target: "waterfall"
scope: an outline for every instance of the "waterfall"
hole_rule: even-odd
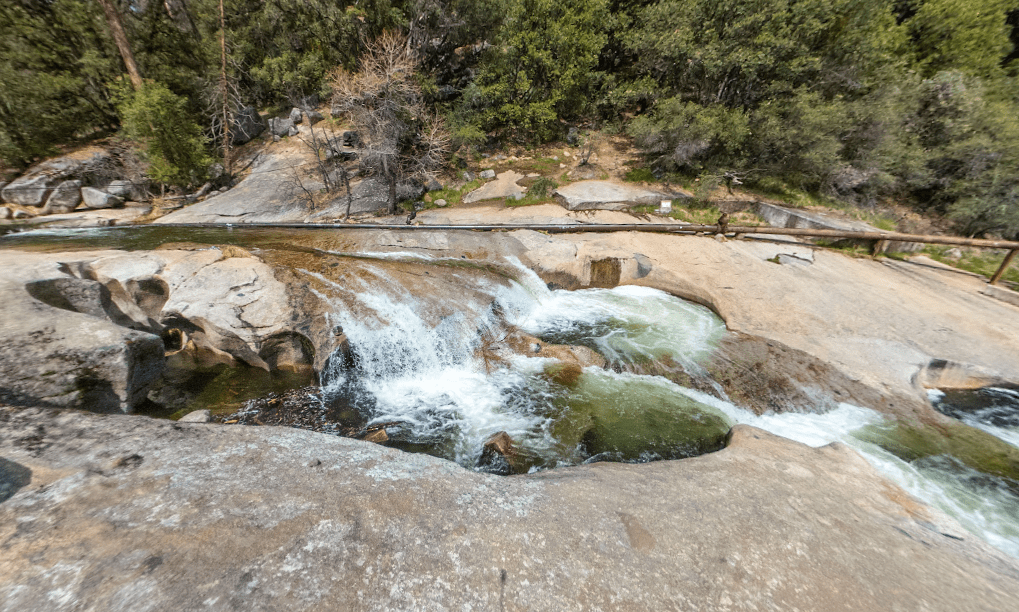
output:
[[[302,271],[330,288],[319,296],[334,305],[330,323],[341,326],[350,344],[353,364],[332,358],[322,377],[323,397],[354,403],[372,423],[399,423],[386,429],[394,439],[414,449],[426,444],[429,451],[469,466],[475,466],[487,438],[504,430],[537,467],[567,465],[583,459],[574,448],[564,448],[550,431],[557,417],[561,417],[568,391],[540,376],[551,359],[540,355],[510,354],[494,366],[479,355],[484,345],[519,329],[552,343],[587,345],[613,360],[625,362],[668,355],[692,367],[697,359],[724,330],[724,326],[707,308],[683,302],[654,289],[627,287],[570,292],[549,290],[534,273],[515,262],[518,281],[480,293],[481,299],[459,301],[455,314],[437,317],[438,308],[431,296],[414,296],[394,283],[383,286],[342,287],[315,273]]]
[[[640,461],[687,456],[718,449],[659,433],[706,424],[727,428],[736,423],[748,424],[815,447],[837,441],[850,445],[886,476],[918,498],[956,518],[966,528],[1008,554],[1019,558],[1019,498],[1004,480],[977,472],[944,455],[907,463],[865,439],[859,432],[888,423],[884,416],[867,408],[845,404],[821,414],[790,413],[757,415],[731,403],[658,377],[630,373],[626,367],[604,368],[588,366],[570,387],[546,375],[551,359],[539,353],[516,352],[490,364],[483,356],[485,346],[519,329],[550,344],[588,346],[604,356],[612,366],[622,366],[667,358],[691,372],[725,332],[724,324],[707,309],[642,286],[553,292],[533,273],[517,263],[516,281],[470,294],[450,309],[432,296],[414,295],[394,283],[342,287],[308,271],[329,289],[319,295],[334,304],[331,323],[341,326],[351,345],[352,364],[335,358],[323,376],[323,396],[349,402],[363,412],[369,423],[388,423],[387,430],[398,447],[437,454],[471,468],[477,467],[485,441],[500,430],[508,433],[532,470],[606,459]],[[962,419],[1016,446],[1016,427],[969,415]],[[590,440],[600,421],[610,431],[605,440]]]

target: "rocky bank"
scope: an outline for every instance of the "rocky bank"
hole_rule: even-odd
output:
[[[138,417],[110,417],[48,411],[0,410],[0,443],[7,494],[0,498],[0,610],[318,610],[791,610],[1005,610],[1019,607],[1019,567],[878,476],[867,463],[839,443],[815,450],[748,427],[734,428],[728,448],[699,458],[640,465],[600,464],[507,478],[474,473],[438,459],[386,449],[373,444],[290,429],[181,424]]]
[[[1019,566],[882,478],[851,450],[838,444],[816,450],[738,425],[724,450],[697,458],[642,465],[592,465],[506,479],[472,472],[448,462],[317,433],[278,428],[180,424],[143,417],[90,415],[39,406],[130,412],[202,381],[191,372],[291,373],[314,377],[345,339],[324,315],[349,285],[430,297],[429,317],[441,321],[473,288],[509,282],[518,259],[554,288],[649,285],[708,306],[722,317],[731,332],[707,367],[726,396],[757,412],[823,409],[845,400],[876,409],[907,423],[946,428],[955,422],[931,409],[924,388],[1019,380],[1019,338],[1001,331],[1019,327],[1019,309],[981,294],[974,278],[903,261],[854,259],[796,244],[639,234],[551,236],[535,232],[335,232],[251,232],[242,248],[197,232],[148,250],[0,249],[2,402],[23,406],[0,411],[0,541],[0,610],[105,609],[651,609],[871,609],[1000,610],[1019,606]],[[654,363],[655,372],[692,385],[691,373]],[[343,254],[401,254],[398,261]],[[983,433],[967,442],[982,448],[992,437]],[[456,222],[458,210],[434,212]]]

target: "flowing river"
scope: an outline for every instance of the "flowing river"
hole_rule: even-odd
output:
[[[946,454],[907,462],[872,442],[874,431],[889,425],[885,417],[872,409],[846,404],[824,413],[787,413],[758,415],[731,403],[660,377],[628,373],[624,365],[668,358],[691,370],[726,331],[723,322],[707,309],[653,289],[632,286],[574,291],[552,291],[530,271],[520,266],[516,282],[507,287],[491,287],[491,303],[462,301],[456,313],[430,325],[430,303],[408,293],[356,290],[357,314],[349,311],[351,288],[334,284],[324,297],[335,302],[334,320],[347,334],[355,357],[353,365],[336,362],[323,376],[323,395],[327,402],[341,396],[370,416],[370,423],[397,423],[387,429],[399,446],[443,456],[469,467],[478,466],[484,442],[496,432],[507,431],[532,471],[600,460],[641,461],[692,456],[720,448],[717,432],[742,422],[815,447],[838,441],[850,445],[886,476],[918,498],[952,516],[967,529],[1008,554],[1019,558],[1019,488],[1015,482],[975,471]],[[484,357],[484,344],[517,329],[549,343],[589,346],[607,359],[608,367],[586,366],[578,377],[565,380],[549,375],[551,360],[536,348],[490,364]],[[1019,441],[1019,394],[1004,390],[996,407],[967,414],[963,420],[1015,446]]]
[[[855,449],[880,472],[918,498],[952,516],[968,530],[1013,557],[1019,558],[1019,482],[977,471],[947,453],[902,459],[903,454],[889,452],[880,435],[893,426],[885,416],[869,408],[844,404],[825,412],[758,415],[725,400],[720,388],[710,395],[660,377],[635,373],[641,364],[667,362],[691,373],[727,332],[724,323],[707,309],[653,289],[632,286],[574,291],[550,290],[535,274],[516,263],[512,281],[470,288],[452,304],[412,292],[395,281],[387,282],[387,264],[395,261],[443,262],[408,253],[363,254],[358,248],[358,259],[372,271],[372,282],[340,283],[309,270],[299,270],[333,308],[327,316],[347,335],[352,359],[331,359],[321,378],[323,404],[348,404],[373,424],[385,424],[394,446],[439,455],[471,468],[482,467],[484,442],[499,431],[509,434],[525,470],[539,470],[603,460],[640,462],[693,456],[723,448],[725,432],[736,423],[748,424],[815,447],[839,441]],[[149,249],[172,240],[249,244],[257,237],[261,247],[284,249],[297,242],[292,232],[209,229],[178,235],[161,228],[141,228],[128,232],[38,232],[33,241],[9,239],[10,246]],[[1019,391],[1001,388],[967,394],[930,392],[936,409],[1019,448]],[[562,368],[554,357],[556,346],[584,347],[605,363]],[[333,255],[344,257],[356,246],[337,244]],[[505,347],[514,337],[526,345],[508,352]]]

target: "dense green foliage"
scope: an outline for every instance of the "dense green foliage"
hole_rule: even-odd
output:
[[[228,76],[236,105],[253,104],[270,111],[333,93],[328,75],[339,67],[356,74],[366,50],[384,32],[402,32],[418,62],[415,79],[429,114],[442,116],[462,154],[492,141],[540,142],[562,138],[572,124],[610,124],[633,136],[657,174],[677,172],[688,175],[736,173],[763,188],[788,187],[812,191],[866,206],[887,197],[949,216],[967,234],[1019,235],[1019,0],[225,0]],[[0,4],[0,160],[21,167],[69,142],[115,131],[128,117],[113,101],[124,86],[122,63],[96,0],[7,0]],[[143,78],[176,96],[170,105],[209,132],[220,74],[219,0],[116,1]],[[166,169],[165,181],[190,181],[191,166],[182,175]]]
[[[486,126],[511,128],[540,140],[546,140],[559,135],[559,118],[574,119],[591,106],[589,102],[593,81],[591,73],[597,62],[599,53],[606,41],[605,25],[608,14],[605,0],[515,0],[508,3],[506,18],[478,78],[484,110],[479,117]]]
[[[149,165],[148,174],[160,184],[189,187],[198,184],[205,179],[208,167],[212,160],[204,151],[205,139],[189,111],[185,99],[172,93],[163,85],[147,83],[144,87],[130,95],[120,107],[125,135],[141,144],[144,156]]]
[[[106,26],[91,0],[55,0],[51,2],[27,2],[7,1],[0,3],[0,158],[18,166],[53,151],[53,145],[69,140],[81,131],[106,128],[116,125],[116,112],[109,86],[120,74],[116,52],[106,34]]]

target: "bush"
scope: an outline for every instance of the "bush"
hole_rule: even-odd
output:
[[[59,145],[115,128],[117,121],[116,109],[110,100],[109,83],[115,81],[120,71],[120,60],[105,45],[105,25],[102,19],[95,19],[96,5],[88,0],[54,0],[45,2],[0,1],[0,161],[15,167],[25,166],[37,159],[55,153]]]
[[[512,0],[507,9],[507,17],[485,63],[481,68],[478,79],[485,108],[480,112],[483,124],[490,129],[507,128],[526,140],[542,142],[558,137],[562,130],[559,120],[576,117],[591,107],[591,93],[595,83],[593,72],[606,41],[606,25],[609,15],[606,0]]]
[[[143,156],[149,165],[148,174],[155,181],[161,184],[188,188],[205,181],[208,167],[212,161],[205,149],[206,139],[188,109],[187,101],[158,83],[146,83],[142,89],[128,96],[120,107],[125,135],[141,145]]]
[[[558,183],[554,179],[547,177],[540,177],[535,182],[528,190],[528,195],[537,199],[542,199],[546,198],[558,187]]]
[[[655,166],[667,170],[699,171],[707,161],[731,164],[739,157],[742,145],[749,134],[748,117],[739,109],[729,109],[719,104],[706,107],[674,97],[662,101],[651,114],[637,118],[629,127],[628,132],[652,158]]]
[[[629,182],[646,182],[648,183],[655,182],[655,177],[652,171],[647,168],[635,168],[625,173],[625,180]]]

